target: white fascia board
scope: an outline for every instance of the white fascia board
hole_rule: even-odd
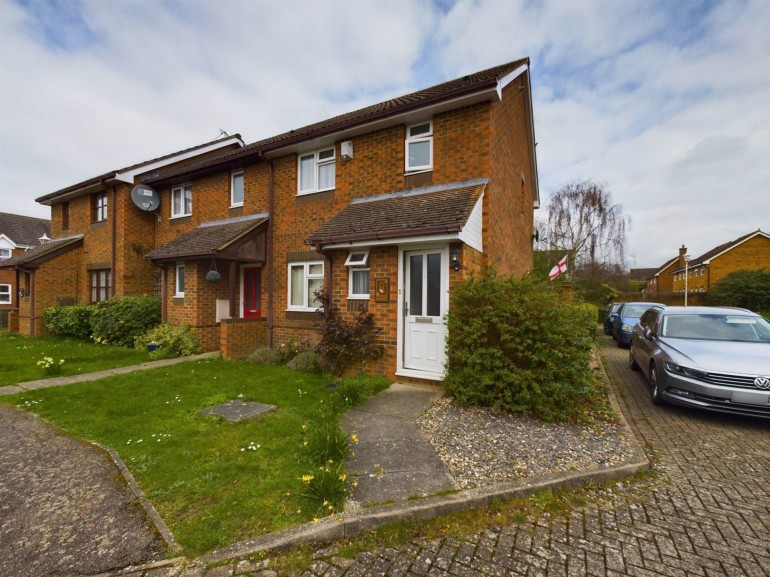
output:
[[[460,233],[449,233],[448,234],[421,236],[404,237],[388,239],[383,239],[367,241],[359,241],[326,245],[323,248],[327,250],[355,248],[362,248],[375,246],[420,244],[440,242],[447,242],[456,240],[460,240]]]
[[[15,249],[19,246],[5,234],[0,233],[0,247],[5,248]]]
[[[137,175],[142,174],[182,161],[204,154],[224,148],[233,144],[239,144],[241,148],[245,144],[240,138],[230,137],[229,138],[216,141],[208,145],[201,148],[197,148],[181,154],[172,156],[153,163],[140,166],[131,170],[116,173],[114,179],[133,184]]]
[[[316,138],[310,138],[301,142],[281,148],[271,150],[265,154],[265,158],[275,158],[287,154],[308,151],[327,146],[339,140],[343,140],[390,126],[398,124],[414,124],[442,112],[456,108],[494,99],[500,99],[496,86],[488,89],[426,106],[363,124]]]
[[[734,245],[702,262],[701,264],[706,265],[710,264],[711,260],[715,259],[736,248],[742,244],[754,238],[759,235],[764,237],[770,239],[770,235],[767,234],[760,230],[757,230],[755,233],[742,240],[741,242]]]
[[[527,64],[523,64],[507,75],[498,81],[497,90],[498,98],[501,102],[502,99],[502,92],[505,87],[522,74],[527,71],[529,67]]]

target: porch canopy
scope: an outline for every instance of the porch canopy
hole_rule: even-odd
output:
[[[169,263],[190,260],[200,260],[208,258],[229,263],[229,272],[230,315],[236,316],[237,264],[257,264],[264,265],[266,257],[266,230],[268,219],[266,212],[223,220],[204,223],[146,254],[145,258],[164,269]]]
[[[0,261],[0,269],[12,269],[26,271],[38,268],[42,263],[77,247],[82,246],[83,242],[83,234],[73,236],[49,241],[27,250],[25,252],[8,259]]]
[[[369,197],[355,199],[306,239],[306,243],[318,249],[376,243],[382,241],[397,242],[418,237],[437,237],[458,239],[481,251],[481,201],[489,179],[477,179],[467,181],[438,185]]]

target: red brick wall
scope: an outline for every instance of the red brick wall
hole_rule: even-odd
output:
[[[31,310],[32,298],[30,291],[30,275],[25,273],[21,275],[20,282],[25,291],[25,296],[18,299],[19,317],[19,333],[28,337],[34,332],[35,337],[49,334],[42,321],[42,314],[44,309],[58,304],[59,299],[74,299],[78,289],[80,271],[78,265],[82,257],[82,248],[75,248],[41,264],[35,272],[35,280],[34,311]]]
[[[267,346],[267,327],[266,318],[262,318],[234,319],[225,319],[221,322],[220,333],[220,350],[224,359],[245,359],[257,348]]]
[[[529,91],[525,75],[509,84],[503,91],[502,101],[493,103],[491,113],[491,154],[492,178],[485,195],[484,251],[487,264],[494,266],[502,274],[522,275],[532,267],[532,249],[534,178],[531,173],[530,152],[533,143],[529,142],[526,103]]]

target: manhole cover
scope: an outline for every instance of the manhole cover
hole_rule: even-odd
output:
[[[220,416],[231,422],[238,422],[242,420],[255,418],[262,414],[270,411],[276,408],[276,406],[254,402],[234,401],[228,401],[210,408],[201,410],[200,413],[206,415],[213,415]]]

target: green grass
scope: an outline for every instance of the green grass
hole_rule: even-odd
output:
[[[307,374],[280,367],[207,359],[166,368],[117,376],[98,381],[46,389],[0,398],[0,402],[7,402],[34,412],[72,434],[103,443],[117,451],[188,555],[198,555],[230,543],[312,520],[313,513],[299,495],[302,490],[301,476],[309,471],[301,458],[303,447],[303,424],[311,423],[323,403],[329,403],[328,377]],[[232,424],[218,418],[199,415],[198,411],[230,399],[242,399],[277,405],[278,409],[259,418]],[[250,443],[259,449],[248,450]]]
[[[145,350],[137,350],[113,346],[109,346],[63,337],[46,337],[28,338],[1,329],[0,334],[0,386],[46,378],[49,376],[36,363],[44,357],[52,357],[57,364],[61,358],[65,361],[61,366],[61,375],[73,375],[141,363],[150,360],[149,353]]]

